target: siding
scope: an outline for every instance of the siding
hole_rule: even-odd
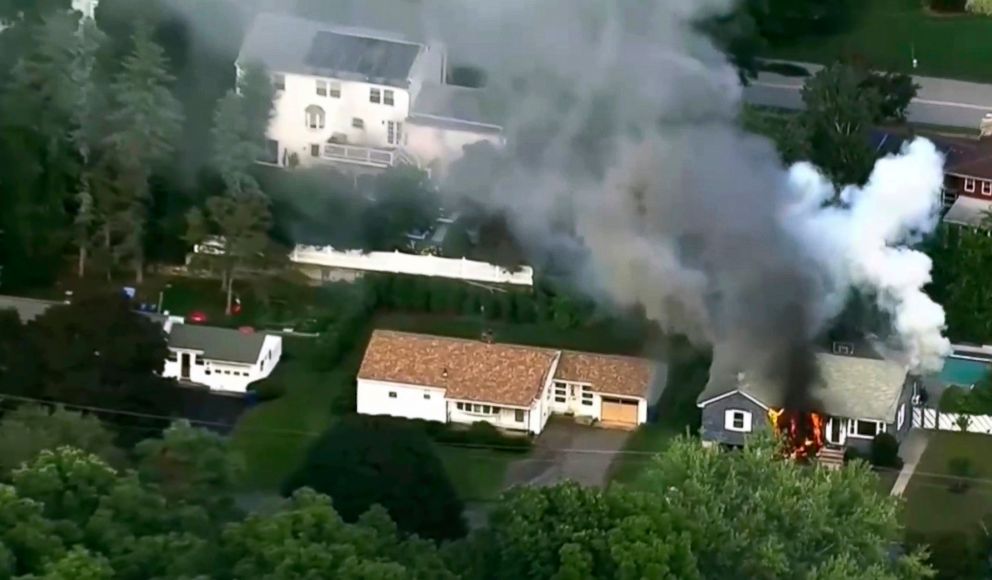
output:
[[[752,432],[769,428],[766,410],[738,392],[705,406],[702,410],[702,418],[701,437],[703,441],[713,442],[732,445],[743,445],[746,437],[751,434],[725,430],[725,412],[734,409],[750,412],[752,416]]]
[[[372,380],[357,379],[357,412],[361,414],[376,415],[386,415],[411,419],[421,419],[442,422],[447,422],[446,403],[443,389]],[[396,397],[390,397],[390,393],[395,393]]]

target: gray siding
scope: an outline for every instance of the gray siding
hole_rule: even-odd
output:
[[[742,410],[752,413],[752,433],[761,430],[765,430],[770,427],[766,410],[741,394],[736,393],[706,405],[702,410],[702,419],[701,436],[702,440],[732,445],[743,445],[746,438],[751,434],[725,430],[725,412],[729,410]]]

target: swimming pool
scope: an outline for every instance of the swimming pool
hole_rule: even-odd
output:
[[[982,361],[953,357],[946,358],[944,366],[939,374],[938,378],[944,385],[955,385],[969,387],[975,384],[984,378],[992,368],[992,361]]]

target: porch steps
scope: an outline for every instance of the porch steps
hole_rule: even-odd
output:
[[[840,469],[844,463],[844,449],[839,447],[823,446],[817,454],[817,460],[820,465],[829,469]]]

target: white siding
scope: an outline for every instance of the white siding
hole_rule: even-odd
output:
[[[274,101],[274,114],[268,132],[269,138],[279,142],[281,160],[284,152],[297,154],[302,165],[315,161],[310,154],[310,144],[323,145],[335,132],[347,135],[350,144],[384,148],[391,147],[387,140],[387,121],[404,122],[409,115],[410,105],[410,93],[405,89],[329,78],[290,74],[285,74],[285,89],[278,93]],[[313,104],[324,109],[324,128],[312,129],[307,126],[305,110]],[[336,98],[317,94],[317,80],[339,83],[342,97]],[[370,103],[370,91],[373,87],[379,89],[381,96],[386,89],[394,92],[394,105]],[[354,118],[363,120],[364,129],[353,128]]]
[[[252,364],[242,364],[208,359],[204,359],[201,351],[169,348],[176,360],[165,360],[162,376],[207,386],[212,391],[236,393],[246,393],[251,384],[269,376],[276,367],[281,358],[282,350],[282,337],[273,335],[266,335],[258,360]],[[181,376],[183,355],[190,356],[189,376],[187,380]]]
[[[357,379],[357,412],[361,414],[376,415],[388,415],[413,419],[421,419],[446,423],[446,403],[443,389],[389,382]]]

